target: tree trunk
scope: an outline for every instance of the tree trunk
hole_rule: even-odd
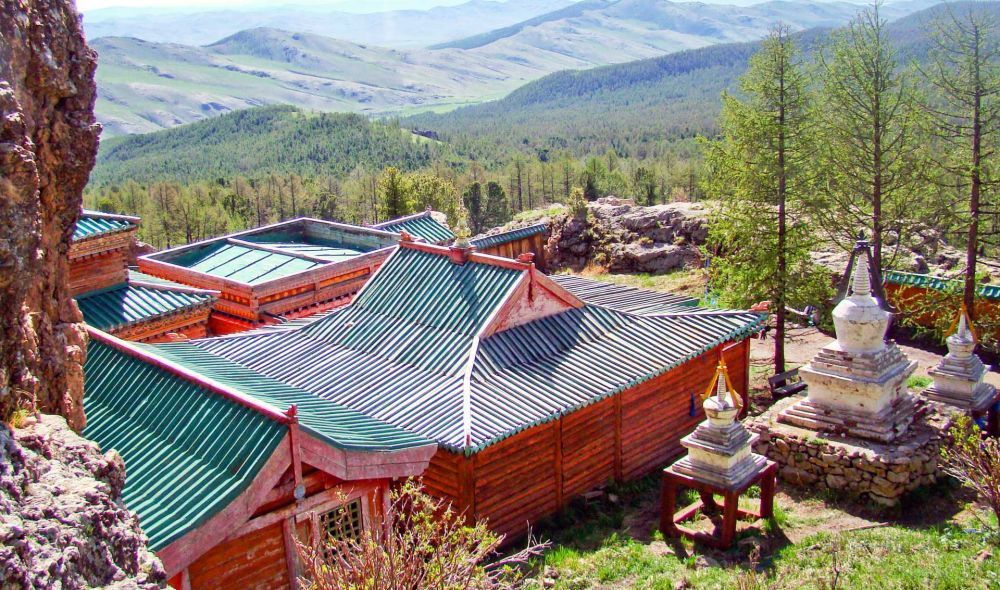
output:
[[[774,368],[775,374],[785,372],[785,353],[784,349],[786,316],[785,301],[787,286],[786,237],[786,201],[787,179],[785,156],[785,121],[786,117],[785,108],[785,83],[783,66],[779,81],[780,89],[779,110],[778,165],[778,229],[777,260],[778,282],[775,299],[776,317]]]
[[[980,210],[981,174],[981,146],[982,132],[981,109],[981,93],[979,85],[979,42],[976,46],[976,92],[974,100],[973,134],[972,141],[972,161],[970,203],[970,223],[968,233],[964,292],[963,301],[970,318],[974,320],[976,316],[975,307],[976,273],[978,249],[978,234]]]

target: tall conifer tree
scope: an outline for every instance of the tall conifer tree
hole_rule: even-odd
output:
[[[707,144],[706,161],[709,168],[708,190],[720,200],[710,225],[710,240],[720,256],[713,260],[713,277],[726,304],[744,306],[768,299],[776,319],[774,370],[781,373],[785,369],[784,346],[787,304],[804,304],[822,282],[810,260],[811,233],[801,218],[801,212],[813,189],[810,173],[814,156],[813,137],[815,130],[806,78],[799,53],[787,27],[780,24],[763,43],[761,49],[751,58],[749,69],[739,82],[745,100],[724,92],[721,120],[722,140]]]

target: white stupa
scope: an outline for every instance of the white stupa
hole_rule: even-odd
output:
[[[872,295],[867,250],[856,253],[856,264],[852,279],[852,293],[837,305],[832,313],[837,339],[823,348],[809,363],[798,371],[808,385],[806,398],[780,413],[779,421],[813,430],[846,435],[889,443],[905,432],[914,418],[916,400],[907,392],[907,380],[918,364],[908,359],[894,342],[886,342],[885,337],[891,316]]]
[[[922,393],[929,399],[962,409],[977,412],[986,410],[996,397],[996,389],[983,381],[989,369],[974,352],[977,343],[975,336],[970,328],[966,311],[963,309],[960,314],[956,330],[946,341],[949,352],[936,367],[929,370],[929,374],[934,380],[932,386]]]
[[[707,419],[698,426],[693,433],[683,438],[680,443],[688,449],[688,454],[672,465],[674,471],[708,483],[731,489],[744,485],[757,475],[766,465],[766,458],[751,452],[751,446],[757,435],[751,435],[736,418],[740,410],[727,377],[724,363],[720,363],[716,373],[715,394],[707,397],[703,405]]]

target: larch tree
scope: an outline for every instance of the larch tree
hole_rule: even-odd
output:
[[[778,25],[763,42],[760,50],[751,58],[748,71],[741,77],[740,86],[744,100],[724,92],[720,124],[722,139],[704,144],[708,178],[705,186],[718,201],[710,225],[710,245],[719,255],[712,260],[712,279],[725,304],[744,307],[768,299],[776,319],[774,372],[785,371],[784,349],[787,305],[808,303],[823,290],[824,279],[809,259],[813,233],[802,217],[805,204],[813,192],[813,171],[815,125],[807,79],[798,49],[786,26]]]
[[[944,146],[935,161],[947,183],[957,189],[956,200],[963,199],[967,226],[965,282],[963,292],[963,302],[971,317],[975,319],[976,275],[979,251],[983,243],[998,238],[981,234],[982,217],[1000,215],[995,193],[1000,179],[995,161],[997,137],[1000,133],[1000,31],[995,20],[979,6],[973,4],[960,9],[961,15],[949,10],[936,27],[930,62],[922,70],[925,79],[936,92],[926,101],[926,109],[933,119],[932,128]]]
[[[853,247],[858,230],[864,228],[870,234],[876,268],[883,269],[883,250],[887,233],[893,233],[896,245],[902,242],[913,228],[917,216],[912,214],[921,183],[921,148],[925,144],[918,122],[919,111],[910,77],[900,69],[895,49],[887,31],[887,23],[879,11],[880,5],[877,1],[873,6],[861,11],[843,31],[835,33],[828,54],[820,53],[819,60],[822,83],[819,104],[820,141],[818,145],[819,170],[823,176],[815,209],[811,211],[817,226],[837,242],[849,249]]]

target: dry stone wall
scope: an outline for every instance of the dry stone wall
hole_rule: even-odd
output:
[[[753,449],[779,464],[779,477],[788,484],[820,490],[829,490],[872,501],[879,505],[894,506],[908,493],[922,486],[933,485],[940,474],[938,459],[941,445],[941,434],[944,420],[938,415],[932,414],[918,420],[904,438],[890,445],[833,436],[822,437],[808,430],[777,422],[774,417],[795,398],[777,404],[764,414],[750,421],[748,428],[760,435]]]

